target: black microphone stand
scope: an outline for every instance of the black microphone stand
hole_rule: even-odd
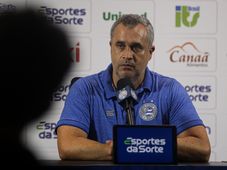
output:
[[[132,110],[133,103],[132,105],[132,100],[126,100],[126,107],[125,107],[127,114],[127,120],[129,125],[134,125],[133,108]]]

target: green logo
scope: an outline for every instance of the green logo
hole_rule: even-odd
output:
[[[183,25],[187,27],[194,27],[197,23],[198,19],[200,16],[200,8],[199,6],[195,7],[187,6],[176,6],[176,27],[181,27]]]
[[[114,12],[103,12],[102,15],[103,20],[108,21],[116,21],[118,19],[123,15],[122,12],[112,13]],[[145,12],[142,14],[140,15],[144,17],[147,18],[147,12]]]
[[[132,144],[131,139],[132,138],[128,138],[124,140],[124,144],[127,145],[131,145]]]

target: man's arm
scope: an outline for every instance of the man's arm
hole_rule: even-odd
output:
[[[57,140],[59,154],[61,159],[64,160],[112,160],[112,153],[113,143],[112,141],[108,141],[104,144],[97,142],[93,140],[87,139],[87,133],[80,129],[72,126],[59,126],[57,130],[58,137]]]
[[[209,160],[211,150],[209,140],[205,129],[204,126],[195,126],[184,131],[177,136],[177,143],[178,155],[178,159],[181,161],[188,161],[193,162],[191,161],[202,162],[208,162]]]

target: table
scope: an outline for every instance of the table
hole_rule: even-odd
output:
[[[72,161],[52,160],[41,160],[40,162],[42,166],[43,167],[47,169],[72,169],[76,170],[79,169],[98,170],[102,169],[109,170],[135,170],[139,169],[146,170],[227,170],[227,162],[219,162],[199,163],[178,163],[173,165],[167,164],[169,165],[151,164],[115,164],[111,161]]]

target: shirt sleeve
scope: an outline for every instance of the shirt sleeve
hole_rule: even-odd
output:
[[[64,125],[68,125],[80,128],[81,129],[87,133],[89,132],[90,119],[89,106],[89,90],[87,85],[83,79],[82,78],[78,80],[71,86],[65,102],[64,107],[59,120],[57,123],[56,129],[60,126]]]
[[[177,130],[177,134],[179,134],[185,130],[191,127],[199,125],[203,125],[203,123],[198,114],[189,96],[183,86],[177,81],[173,79],[172,84],[170,90],[170,95],[171,99],[170,100],[171,102],[169,116],[169,123],[176,126]]]

